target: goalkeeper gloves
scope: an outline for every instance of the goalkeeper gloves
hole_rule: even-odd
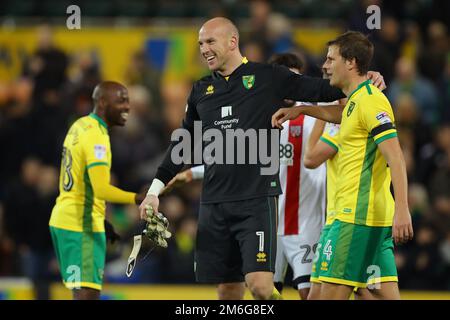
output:
[[[168,230],[169,224],[168,220],[163,214],[159,212],[155,214],[151,206],[147,206],[146,209],[147,218],[146,219],[147,223],[146,227],[143,232],[148,238],[158,246],[165,248],[168,246],[167,241],[171,236],[171,234]]]
[[[151,206],[146,206],[146,225],[144,229],[141,234],[134,236],[134,243],[133,248],[128,260],[126,271],[126,275],[130,277],[136,265],[138,255],[141,247],[142,241],[142,235],[146,235],[153,243],[160,247],[167,248],[168,244],[166,239],[168,239],[171,237],[171,233],[168,231],[169,223],[166,217],[163,216],[163,214],[159,213],[154,214],[153,210]],[[152,248],[146,256],[151,252],[154,248]]]

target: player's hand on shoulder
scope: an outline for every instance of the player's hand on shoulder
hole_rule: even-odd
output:
[[[374,71],[368,71],[367,76],[368,74],[368,78],[372,81],[372,84],[380,90],[382,91],[382,90],[386,89],[386,85],[384,79],[384,78],[381,74],[381,73]]]
[[[159,199],[157,196],[153,195],[146,195],[146,196],[142,202],[139,207],[140,218],[143,220],[147,220],[147,206],[150,206],[153,210],[153,212],[158,212],[159,203]]]
[[[273,114],[271,122],[272,122],[272,127],[276,128],[281,129],[283,128],[282,124],[288,120],[292,120],[297,118],[301,113],[301,107],[293,107],[289,108],[281,108],[276,112]]]
[[[392,232],[395,244],[402,244],[407,242],[412,239],[414,234],[413,232],[412,221],[411,216],[408,209],[400,208],[396,208],[393,221]]]

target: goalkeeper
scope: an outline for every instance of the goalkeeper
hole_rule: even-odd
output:
[[[106,252],[106,238],[114,239],[118,237],[111,226],[105,219],[105,202],[128,204],[140,203],[145,196],[136,193],[124,191],[110,184],[111,153],[109,133],[109,129],[114,126],[124,126],[130,111],[128,92],[124,86],[115,82],[101,82],[93,91],[94,109],[92,113],[77,120],[71,127],[65,139],[63,146],[59,186],[60,192],[50,218],[50,230],[63,281],[67,288],[72,289],[74,300],[90,300],[99,298],[102,284]]]

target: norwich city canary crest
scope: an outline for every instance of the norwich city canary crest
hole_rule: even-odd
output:
[[[255,75],[244,75],[246,76],[242,76],[242,80],[243,84],[246,89],[251,89],[253,87],[255,80]]]

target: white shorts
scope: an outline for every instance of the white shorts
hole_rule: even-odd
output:
[[[275,266],[274,282],[284,282],[288,264],[290,265],[293,271],[293,284],[298,290],[311,287],[310,278],[315,251],[320,237],[320,229],[316,230],[308,230],[308,232],[297,235],[277,235],[277,250]]]

